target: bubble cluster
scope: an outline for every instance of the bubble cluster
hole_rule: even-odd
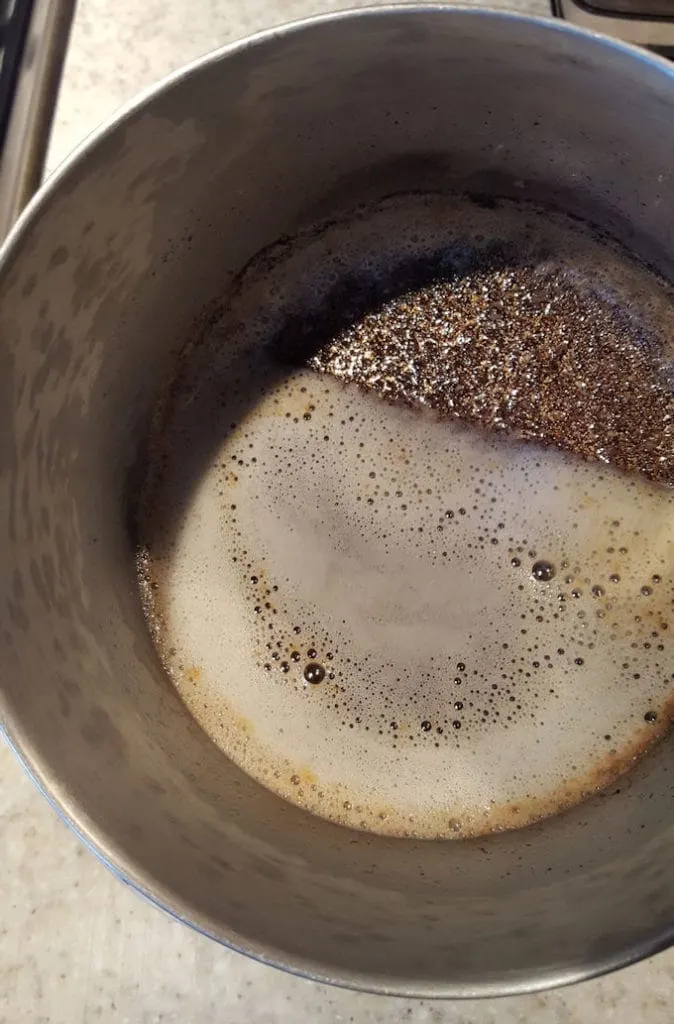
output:
[[[167,405],[157,412],[158,436],[146,493],[141,581],[145,604],[164,663],[188,708],[229,755],[273,790],[310,810],[351,826],[400,835],[461,837],[526,823],[576,801],[625,768],[666,728],[674,683],[669,621],[674,595],[669,551],[674,535],[671,492],[640,478],[622,476],[609,467],[441,420],[422,409],[399,408],[299,365],[278,364],[294,337],[293,364],[313,334],[297,311],[321,300],[348,272],[370,273],[376,257],[383,269],[403,238],[436,254],[440,233],[453,262],[469,261],[466,237],[448,241],[453,205],[415,197],[395,212],[390,205],[260,258],[238,285],[222,315],[185,354]],[[607,245],[590,239],[578,225],[552,221],[529,208],[498,211],[499,238],[528,230],[528,251],[575,252],[578,267],[602,260],[617,295],[634,281],[634,267]],[[490,213],[470,208],[457,223],[488,239]],[[657,326],[658,290],[644,270],[644,310]]]

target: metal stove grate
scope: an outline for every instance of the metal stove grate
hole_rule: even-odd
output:
[[[41,179],[55,105],[76,0],[0,0],[0,241],[39,184]]]
[[[25,49],[33,6],[33,0],[0,0],[0,153],[5,142],[22,59]]]
[[[551,10],[554,15],[584,27],[646,47],[664,56],[674,60],[674,0],[551,0]]]

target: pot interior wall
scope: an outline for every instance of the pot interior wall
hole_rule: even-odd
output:
[[[40,782],[88,840],[122,872],[171,911],[247,951],[322,977],[394,991],[465,995],[568,979],[654,949],[671,937],[674,914],[673,743],[665,741],[607,794],[529,829],[474,841],[438,843],[390,840],[333,826],[278,800],[230,763],[187,715],[163,673],[144,622],[135,582],[134,515],[150,413],[178,349],[206,325],[246,263],[267,244],[366,202],[409,189],[523,196],[589,218],[673,278],[674,260],[668,214],[673,209],[674,95],[673,74],[636,53],[557,27],[504,15],[431,9],[364,13],[264,37],[192,68],[138,107],[89,146],[35,205],[6,249],[0,277],[0,455],[4,542],[2,678],[8,730]]]

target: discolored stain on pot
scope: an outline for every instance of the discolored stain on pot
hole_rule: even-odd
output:
[[[29,631],[30,627],[30,619],[24,607],[21,602],[14,600],[8,598],[6,604],[7,613],[10,620],[16,628],[25,633]]]
[[[233,872],[235,870],[230,863],[225,858],[215,853],[211,858],[213,863],[220,871],[228,874]]]
[[[107,711],[99,707],[94,707],[90,711],[86,720],[82,725],[81,734],[85,742],[95,749],[108,756],[112,762],[118,761],[126,757],[127,747],[127,741],[122,732],[113,721]]]
[[[49,260],[49,269],[54,270],[64,265],[68,261],[70,253],[66,246],[59,246],[54,249]]]
[[[34,273],[26,277],[21,292],[22,298],[29,298],[34,291],[38,280],[37,275]]]
[[[283,867],[273,862],[270,858],[266,858],[255,854],[250,854],[248,858],[248,865],[253,872],[270,881],[277,883],[284,883],[287,875],[287,870]]]

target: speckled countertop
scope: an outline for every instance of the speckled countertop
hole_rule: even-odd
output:
[[[670,1024],[674,1018],[674,951],[604,979],[544,995],[468,1003],[431,1003],[342,992],[303,981],[245,959],[195,934],[144,902],[110,875],[76,840],[40,797],[6,748],[0,745],[0,847],[3,867],[0,883],[0,1024],[86,1024],[97,1021],[181,1024],[256,1024],[312,1022],[478,1024]],[[52,168],[91,130],[131,96],[176,67],[218,45],[271,24],[348,5],[341,0],[117,0],[80,0],[61,92],[49,164]],[[547,0],[492,1],[492,6],[508,6],[544,13]]]

